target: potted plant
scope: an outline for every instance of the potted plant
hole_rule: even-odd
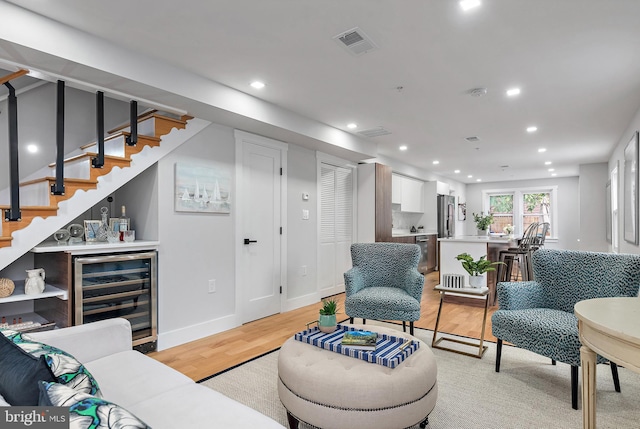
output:
[[[337,326],[337,322],[336,315],[338,307],[338,304],[336,300],[331,298],[322,301],[322,306],[319,311],[318,329],[322,332],[331,333],[335,331]]]
[[[486,259],[486,255],[482,256],[479,260],[475,261],[472,256],[467,253],[463,253],[456,256],[456,259],[461,261],[463,267],[469,274],[469,283],[471,287],[476,288],[482,287],[486,285],[486,280],[483,274],[489,271],[494,271],[497,269],[494,267],[502,262],[492,262]]]
[[[478,235],[487,235],[489,231],[489,226],[493,223],[494,219],[492,214],[485,215],[482,211],[480,214],[473,213],[474,220],[476,224],[476,227],[478,231]]]

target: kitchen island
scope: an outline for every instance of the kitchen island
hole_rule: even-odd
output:
[[[476,260],[487,254],[487,259],[494,262],[499,261],[499,252],[508,248],[516,246],[516,242],[506,237],[480,236],[460,236],[462,237],[444,238],[439,238],[439,283],[442,284],[442,276],[445,274],[460,274],[464,275],[464,287],[469,287],[468,278],[468,274],[462,266],[461,262],[456,259],[456,256],[462,253],[468,253]],[[485,274],[487,278],[487,286],[489,289],[489,305],[496,305],[496,287],[497,271],[491,271]],[[478,300],[467,296],[456,296],[450,293],[447,300],[474,305],[483,305],[482,300]]]

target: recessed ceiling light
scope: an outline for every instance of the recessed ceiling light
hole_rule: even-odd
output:
[[[399,150],[404,151],[405,151],[409,148],[405,145],[403,145],[399,147]]]
[[[350,129],[354,129],[357,128],[357,124],[354,123],[350,123],[346,126]]]
[[[520,88],[511,88],[506,91],[506,95],[511,97],[519,95],[521,91]]]
[[[461,172],[459,171],[461,170],[458,169],[454,170],[454,172],[455,174],[459,174]]]
[[[438,165],[440,162],[437,160],[435,160],[432,162],[434,165]]]
[[[530,133],[532,133],[536,131],[537,131],[537,127],[535,126],[529,126],[531,127],[527,127],[526,131]]]
[[[553,168],[549,168],[548,171],[551,172],[555,171],[555,169]]]
[[[545,148],[539,148],[538,151],[539,153],[543,153],[546,152],[547,149]]]
[[[555,176],[553,177],[557,176],[557,173],[552,173],[551,176]]]
[[[480,182],[483,180],[479,178],[475,180],[477,181],[475,182]]]
[[[479,0],[461,0],[459,3],[460,7],[465,11],[472,9],[481,5],[481,1]]]
[[[466,177],[471,178],[473,177],[473,175],[469,175]]]
[[[545,164],[546,165],[550,165],[553,163],[550,161],[545,161],[544,165]]]
[[[254,81],[250,84],[253,88],[257,89],[261,89],[265,87],[265,84],[262,82],[258,81]]]
[[[29,144],[27,147],[28,152],[33,153],[34,153],[38,152],[38,147],[34,144]]]

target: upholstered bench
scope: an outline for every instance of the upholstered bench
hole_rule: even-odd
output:
[[[296,429],[299,421],[324,429],[383,429],[406,428],[419,424],[425,428],[429,413],[433,410],[437,397],[437,370],[435,358],[427,344],[401,331],[370,325],[352,325],[355,327],[420,341],[420,348],[394,369],[323,349],[291,338],[284,343],[279,353],[278,366],[278,391],[280,399],[287,411],[290,428]]]

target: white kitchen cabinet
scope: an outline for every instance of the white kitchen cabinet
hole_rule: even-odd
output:
[[[424,182],[396,174],[392,174],[392,204],[400,204],[400,212],[406,212],[423,213],[423,190]]]
[[[401,211],[407,212],[423,213],[423,190],[424,182],[417,180],[404,177],[402,180],[402,190]]]
[[[396,174],[392,174],[392,204],[402,204],[402,191],[403,177]]]

